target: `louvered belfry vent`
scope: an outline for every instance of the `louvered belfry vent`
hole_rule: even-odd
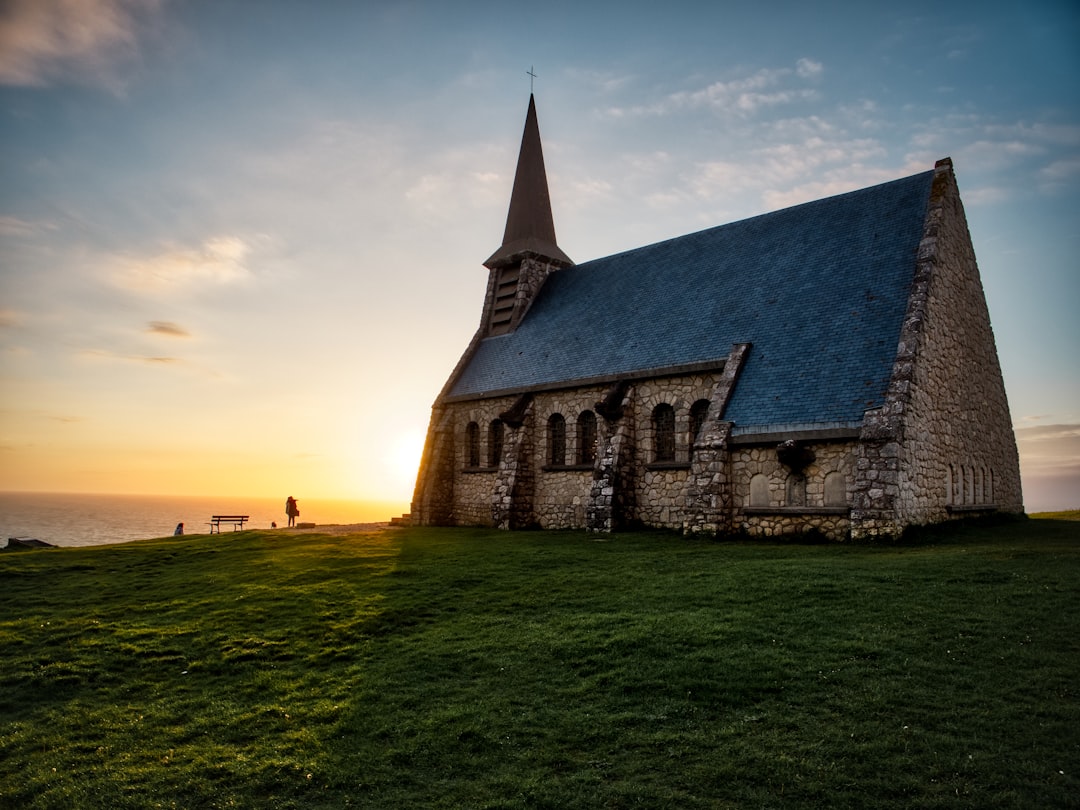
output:
[[[498,274],[496,284],[489,328],[489,333],[493,335],[504,334],[510,330],[511,323],[520,273],[520,265],[511,265],[497,269]]]

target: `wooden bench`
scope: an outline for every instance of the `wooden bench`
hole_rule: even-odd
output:
[[[220,535],[221,531],[221,524],[231,524],[234,531],[238,529],[243,529],[244,523],[249,520],[249,515],[212,515],[209,525],[211,534],[215,533],[215,528]]]

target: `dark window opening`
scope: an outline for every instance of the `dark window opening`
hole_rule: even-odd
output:
[[[653,418],[655,449],[655,462],[673,462],[675,458],[675,415],[674,408],[668,404],[660,404],[653,410]]]
[[[564,417],[557,413],[550,416],[548,422],[548,464],[552,466],[565,466],[566,452],[566,423]]]
[[[471,467],[479,467],[480,463],[480,432],[479,425],[475,422],[471,422],[467,425],[466,432],[466,466]]]
[[[698,441],[706,420],[709,406],[709,401],[705,399],[700,399],[693,403],[690,410],[690,425],[689,448],[689,456],[693,457],[695,443]]]
[[[504,424],[501,420],[497,419],[491,422],[489,428],[489,451],[488,466],[494,468],[499,467],[503,453]]]
[[[579,415],[577,422],[578,429],[576,463],[580,465],[590,465],[595,464],[597,443],[597,423],[594,411],[586,410]]]

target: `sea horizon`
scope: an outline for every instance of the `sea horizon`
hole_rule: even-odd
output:
[[[184,524],[184,534],[208,534],[210,517],[216,514],[242,514],[250,517],[245,529],[270,529],[275,522],[279,528],[287,524],[284,506],[287,493],[278,497],[240,495],[177,495],[2,491],[0,496],[0,544],[6,545],[7,538],[33,538],[56,546],[71,547],[121,543],[173,535],[179,522]],[[408,502],[304,497],[294,492],[301,512],[297,521],[319,525],[386,522],[408,510]]]

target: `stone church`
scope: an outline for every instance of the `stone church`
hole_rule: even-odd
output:
[[[941,159],[931,171],[576,264],[557,245],[535,106],[530,98],[502,245],[484,263],[490,273],[479,328],[434,403],[412,507],[413,524],[610,531],[645,526],[708,534],[770,536],[811,532],[837,540],[899,534],[908,525],[936,523],[978,512],[1023,512],[1017,450],[989,316],[951,160]]]

